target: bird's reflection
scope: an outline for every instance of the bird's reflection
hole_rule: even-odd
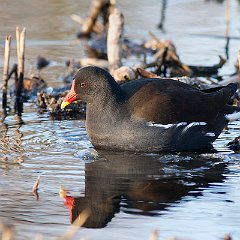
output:
[[[90,209],[91,215],[85,223],[83,227],[94,228],[104,228],[108,223],[120,209],[126,213],[148,215],[157,215],[162,214],[167,207],[174,203],[180,202],[184,196],[198,196],[202,194],[202,189],[207,188],[211,183],[220,182],[224,179],[223,174],[226,170],[225,163],[219,158],[212,154],[204,155],[153,155],[139,154],[119,153],[103,151],[99,152],[100,159],[94,162],[86,164],[85,169],[85,197],[75,197],[68,195],[65,196],[65,204],[68,208],[70,212],[70,221],[73,222],[84,209]]]

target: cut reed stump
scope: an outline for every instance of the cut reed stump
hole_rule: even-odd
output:
[[[7,105],[7,94],[8,82],[9,78],[8,76],[9,68],[10,52],[11,40],[11,36],[9,35],[10,36],[6,36],[5,41],[5,50],[4,61],[3,78],[4,84],[3,82],[2,95],[2,108],[5,109],[6,109]]]
[[[18,64],[18,79],[16,87],[16,94],[15,109],[19,116],[20,115],[21,115],[23,106],[22,91],[23,87],[24,73],[24,69],[25,51],[25,36],[26,30],[24,27],[20,34],[20,31],[18,27],[16,29],[16,38],[17,46]]]

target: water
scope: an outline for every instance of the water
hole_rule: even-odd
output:
[[[24,105],[23,124],[19,124],[17,118],[10,114],[0,126],[1,133],[0,150],[0,220],[14,225],[20,239],[32,239],[38,232],[48,238],[62,235],[69,227],[72,220],[84,209],[88,208],[92,213],[82,229],[78,231],[77,238],[98,239],[149,239],[151,232],[155,229],[160,229],[160,239],[166,239],[173,236],[186,239],[222,239],[225,233],[230,233],[234,239],[240,239],[240,167],[239,155],[227,149],[226,143],[239,135],[240,121],[230,124],[214,144],[219,153],[197,154],[140,154],[109,152],[95,152],[85,132],[84,121],[74,120],[62,121],[52,120],[48,113],[39,114],[33,101]],[[125,34],[133,40],[146,39],[150,30],[159,37],[173,40],[183,62],[194,65],[210,65],[218,62],[218,55],[225,56],[225,6],[214,1],[180,0],[168,1],[164,26],[165,34],[156,28],[160,18],[160,1],[129,1],[121,0],[118,5],[124,14],[126,23]],[[30,65],[34,63],[36,56],[41,55],[52,61],[50,67],[43,71],[43,76],[51,87],[63,85],[60,77],[64,70],[64,61],[70,58],[84,57],[83,43],[76,41],[75,36],[79,26],[70,20],[69,15],[73,13],[85,16],[88,6],[88,1],[63,0],[15,1],[1,0],[0,19],[1,38],[0,43],[0,53],[3,57],[4,35],[13,34],[16,25],[27,27],[26,73],[30,70]],[[231,20],[229,54],[229,60],[221,71],[222,75],[233,73],[239,45],[239,22],[240,10],[238,2],[233,0],[231,4]],[[40,175],[39,196],[33,195],[32,188],[38,176]],[[59,194],[61,186],[68,190],[68,198],[64,199]],[[13,40],[11,64],[16,63],[15,44]],[[4,65],[1,57],[0,66]],[[72,206],[72,210],[67,209]],[[75,205],[70,204],[74,201]]]

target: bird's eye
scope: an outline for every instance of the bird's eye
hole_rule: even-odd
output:
[[[86,85],[86,83],[82,83],[81,82],[80,87],[85,87]]]

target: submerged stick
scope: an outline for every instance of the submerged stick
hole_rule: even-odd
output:
[[[6,108],[7,104],[7,95],[8,79],[9,66],[10,54],[11,36],[9,35],[10,36],[6,36],[5,41],[5,47],[4,62],[3,77],[4,85],[3,83],[2,96],[2,107],[3,109]]]

